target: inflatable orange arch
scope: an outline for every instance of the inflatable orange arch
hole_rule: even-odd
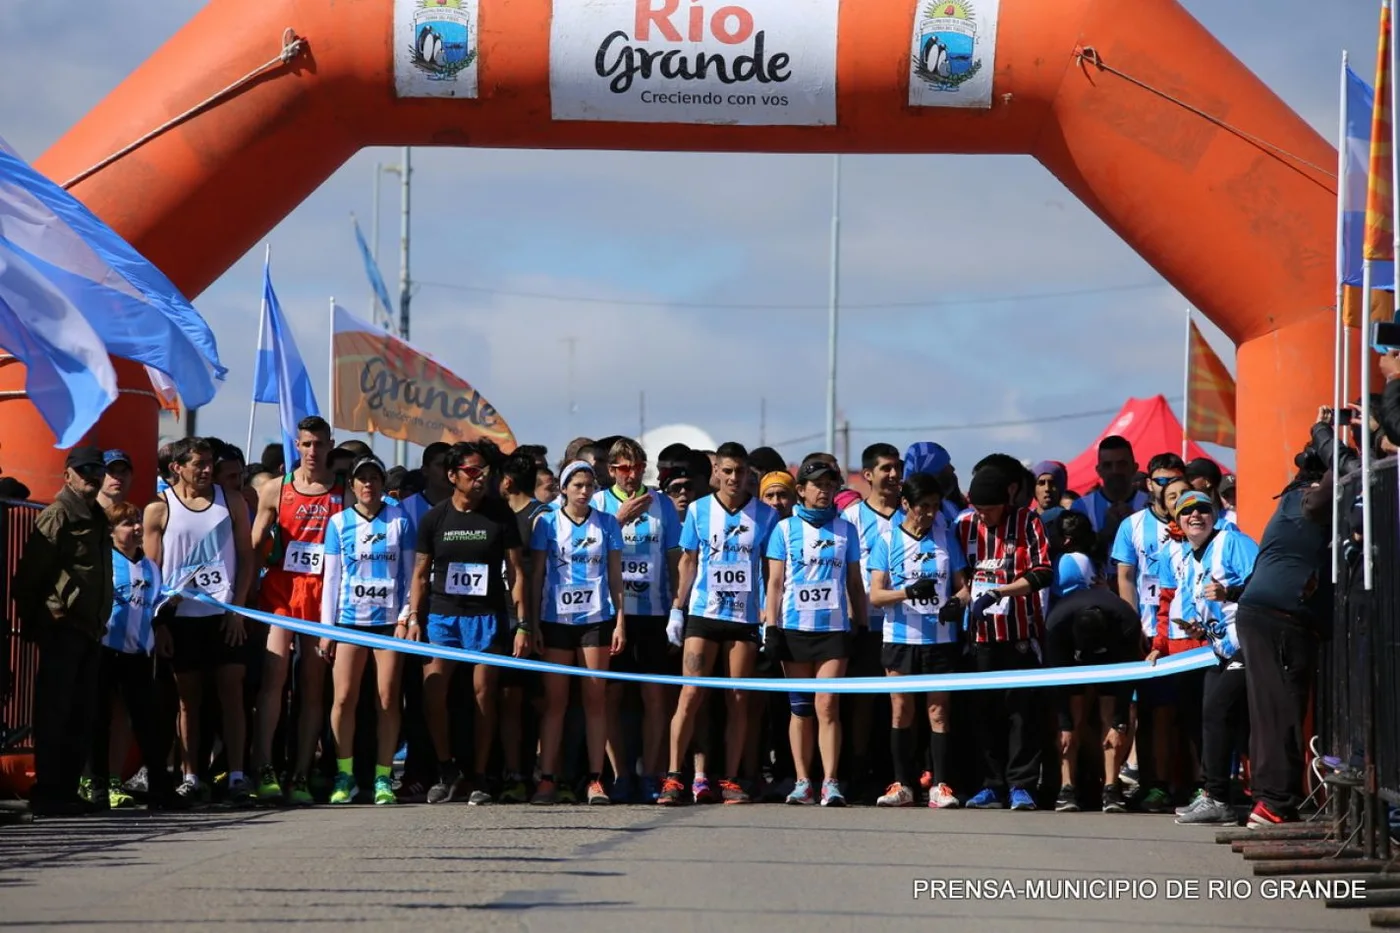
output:
[[[1330,396],[1334,291],[1335,151],[1173,0],[599,0],[214,0],[43,156],[37,167],[65,182],[274,58],[288,27],[307,44],[298,56],[78,182],[71,190],[194,297],[200,293],[357,150],[374,145],[783,152],[1028,154],[1036,158],[1238,344],[1238,430],[1241,509],[1247,526],[1259,531],[1318,405]],[[130,449],[143,489],[152,483],[157,411],[138,366],[119,363],[124,393],[94,432],[93,442]],[[0,433],[5,467],[41,493],[55,490],[63,463],[38,415],[22,400],[9,403]],[[1283,156],[1185,109],[1187,102],[1297,157]],[[23,390],[23,373],[0,367],[0,390]],[[1099,61],[1165,93],[1144,88],[1080,55],[1090,47]]]

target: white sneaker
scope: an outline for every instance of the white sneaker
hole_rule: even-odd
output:
[[[876,807],[908,807],[914,804],[914,794],[911,788],[899,783],[892,783],[885,794],[876,799]]]
[[[960,807],[961,803],[949,786],[941,783],[930,790],[928,807],[936,809],[955,809]]]

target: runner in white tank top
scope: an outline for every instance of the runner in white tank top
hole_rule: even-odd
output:
[[[167,592],[200,592],[229,605],[245,605],[252,577],[251,528],[246,508],[229,508],[222,489],[213,484],[214,449],[207,439],[186,438],[173,445],[171,469],[175,477],[173,485],[145,509],[146,554],[160,567]],[[177,728],[181,741],[184,778],[175,792],[189,805],[207,799],[201,788],[201,774],[209,763],[198,759],[202,683],[207,674],[216,671],[222,715],[222,736],[230,767],[226,802],[238,805],[249,803],[251,786],[242,773],[246,731],[243,698],[245,628],[242,617],[185,596],[176,605],[162,605],[155,624],[167,626],[173,647],[171,660],[181,707]]]

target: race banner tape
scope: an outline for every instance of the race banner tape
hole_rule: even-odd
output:
[[[1037,688],[1141,681],[1212,667],[1219,663],[1211,648],[1201,648],[1163,659],[1155,665],[1140,662],[1017,671],[888,677],[853,677],[804,679],[697,677],[641,674],[591,669],[440,646],[297,619],[228,605],[201,593],[188,592],[182,595],[263,623],[277,626],[301,634],[366,648],[550,674],[593,677],[628,682],[774,692],[816,692],[834,694],[878,694],[967,691],[1020,688]]]

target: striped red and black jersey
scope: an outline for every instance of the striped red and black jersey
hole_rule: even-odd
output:
[[[970,509],[959,517],[955,527],[958,540],[963,549],[972,582],[1004,587],[1033,569],[1050,569],[1048,537],[1038,516],[1029,509],[1008,510],[1000,527],[987,527],[975,511]],[[976,642],[1040,640],[1044,627],[1044,606],[1039,592],[1026,596],[1009,598],[1005,614],[987,614],[975,633]]]

